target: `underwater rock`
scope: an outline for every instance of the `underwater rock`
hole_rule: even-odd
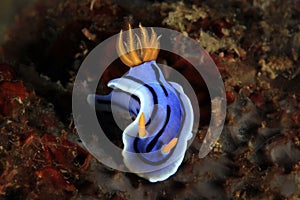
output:
[[[135,5],[118,5],[118,1],[106,0],[102,1],[88,0],[74,1],[68,0],[56,1],[38,1],[19,15],[6,34],[6,39],[0,48],[4,63],[12,63],[14,70],[7,64],[0,64],[0,128],[1,132],[0,149],[0,198],[11,199],[168,199],[297,199],[299,195],[299,163],[300,159],[299,132],[300,110],[299,97],[299,6],[296,1],[219,1],[215,0],[205,1],[192,0],[181,2],[143,1]],[[72,87],[78,68],[85,57],[98,43],[118,32],[130,23],[135,27],[140,22],[145,26],[159,26],[176,29],[196,40],[208,50],[220,70],[227,93],[228,107],[225,127],[216,145],[207,157],[200,160],[197,156],[207,130],[207,124],[210,119],[210,103],[205,84],[185,61],[173,55],[162,52],[157,58],[179,71],[190,80],[199,100],[203,122],[177,173],[168,180],[154,184],[133,174],[113,170],[99,163],[80,147],[76,131],[72,125],[70,104]],[[103,93],[110,92],[106,85],[109,80],[122,76],[127,70],[117,59],[107,70],[99,83],[99,89]],[[113,46],[105,53],[109,56]],[[148,5],[145,13],[143,5]],[[113,140],[119,138],[111,136]]]

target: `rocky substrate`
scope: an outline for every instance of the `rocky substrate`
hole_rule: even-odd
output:
[[[299,99],[300,73],[300,2],[278,0],[258,1],[235,0],[219,1],[215,0],[203,1],[134,1],[129,5],[120,1],[74,0],[38,1],[20,14],[7,32],[5,42],[1,45],[2,63],[0,67],[0,199],[295,199],[300,198],[300,103]],[[110,169],[98,162],[82,147],[72,122],[71,107],[72,84],[81,63],[88,53],[101,41],[127,27],[128,23],[135,27],[141,22],[145,26],[154,26],[174,29],[194,39],[207,50],[215,62],[224,80],[228,104],[226,122],[221,136],[213,150],[203,159],[198,159],[198,151],[206,131],[210,116],[210,100],[202,79],[193,76],[191,66],[176,56],[161,52],[158,59],[176,69],[188,79],[196,92],[201,112],[201,126],[194,141],[187,152],[183,163],[175,175],[163,182],[151,183],[131,173],[125,173]],[[117,61],[110,66],[101,79],[99,86],[100,92],[108,92],[106,85],[108,81],[125,73],[127,68]]]

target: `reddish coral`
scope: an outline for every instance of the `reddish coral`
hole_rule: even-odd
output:
[[[25,90],[23,83],[24,82],[2,82],[0,86],[1,90],[1,97],[5,97],[6,99],[10,99],[16,97],[20,97],[22,101],[23,100],[30,94]]]
[[[264,102],[264,101],[263,97],[261,93],[253,93],[255,94],[251,94],[250,98],[255,105],[257,106],[261,106]]]
[[[12,69],[12,66],[9,65],[5,63],[1,63],[3,64],[0,64],[0,82],[5,81],[9,81],[13,79],[15,73],[14,72]]]
[[[0,195],[5,194],[5,189],[8,187],[14,186],[16,184],[13,181],[14,177],[17,173],[17,169],[12,169],[12,166],[7,162],[6,162],[4,168],[5,169],[0,176]],[[0,163],[1,164],[3,164],[4,166],[4,163]]]
[[[15,116],[19,109],[24,99],[32,94],[31,92],[26,91],[26,90],[22,81],[12,81],[15,77],[15,73],[12,67],[13,66],[11,66],[7,64],[4,63],[0,64],[0,114],[7,116],[11,115]]]
[[[9,82],[5,81],[0,84],[0,113],[1,113],[6,116],[10,115],[16,112],[19,108],[19,106],[26,97],[30,95],[31,94],[27,92],[23,84],[23,82]]]
[[[49,184],[54,185],[57,187],[63,188],[64,190],[71,191],[75,191],[76,189],[74,185],[70,183],[65,180],[63,175],[58,171],[52,168],[48,167],[47,167],[40,171],[37,171],[36,174],[41,180],[40,179],[40,184],[44,184],[49,185]]]
[[[234,92],[232,91],[226,91],[226,94],[227,104],[229,104],[233,103],[236,97],[235,96]]]
[[[223,60],[223,57],[219,55],[213,54],[210,55],[212,59],[218,68],[221,73],[223,73],[227,72],[226,69],[226,65]]]
[[[78,165],[83,168],[86,169],[91,158],[91,155],[86,151],[79,146],[73,143],[68,141],[66,138],[60,137],[55,137],[51,135],[47,134],[45,134],[41,139],[44,146],[45,151],[44,149],[45,157],[46,157],[49,164],[50,165],[52,165],[56,167],[63,166],[63,168],[70,169],[74,167],[74,165]]]
[[[24,139],[22,147],[23,151],[26,151],[29,157],[24,164],[27,166],[34,166],[40,170],[34,170],[34,172],[38,178],[37,186],[44,188],[50,187],[54,189],[59,189],[59,191],[75,191],[76,189],[74,183],[76,179],[75,174],[77,174],[82,170],[86,170],[90,163],[91,155],[79,146],[69,141],[64,137],[55,137],[49,134],[45,134],[40,138],[34,131],[30,134],[25,134],[28,135],[26,139]]]

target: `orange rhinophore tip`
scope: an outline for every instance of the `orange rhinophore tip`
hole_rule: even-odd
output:
[[[162,148],[163,153],[169,153],[171,149],[172,150],[174,148],[177,143],[178,139],[179,138],[173,138],[171,141]]]
[[[128,35],[127,42],[123,42],[123,33],[121,29],[121,31],[118,39],[116,48],[120,58],[121,59],[123,63],[130,67],[136,66],[141,64],[145,62],[156,60],[157,56],[159,52],[159,38],[153,29],[152,27],[151,30],[151,38],[149,38],[148,33],[146,29],[140,25],[139,25],[141,32],[141,38],[137,35],[135,35],[135,39],[132,32],[131,26],[129,23],[129,30]]]
[[[139,136],[140,137],[142,138],[146,136],[145,120],[145,118],[144,113],[142,113],[140,117],[139,122],[138,128]]]

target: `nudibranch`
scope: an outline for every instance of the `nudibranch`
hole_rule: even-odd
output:
[[[188,97],[184,92],[182,87],[177,83],[167,81],[156,62],[160,46],[159,37],[152,28],[150,38],[145,27],[140,26],[140,36],[137,35],[133,36],[132,30],[129,24],[128,39],[127,43],[123,41],[123,31],[120,32],[116,47],[119,56],[122,62],[129,67],[129,72],[120,78],[111,80],[107,85],[113,89],[110,94],[105,96],[99,95],[89,95],[88,98],[89,103],[96,106],[96,109],[100,110],[107,106],[108,100],[112,105],[116,105],[129,113],[133,117],[133,121],[127,126],[123,132],[122,138],[124,146],[122,153],[124,163],[130,171],[152,182],[163,181],[175,174],[183,160],[187,147],[188,142],[192,137],[192,132],[194,117],[192,105]]]

